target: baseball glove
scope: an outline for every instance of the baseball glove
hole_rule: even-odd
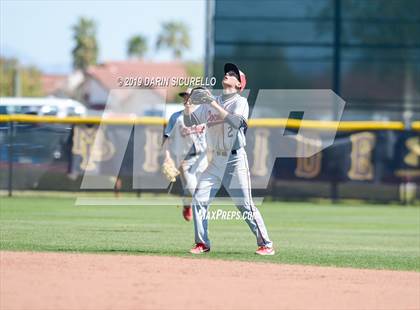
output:
[[[195,87],[197,88],[192,89],[189,99],[190,100],[192,104],[196,105],[205,104],[209,104],[213,101],[215,100],[210,91],[207,89],[203,87]]]
[[[180,173],[180,172],[176,167],[174,162],[172,159],[168,159],[166,160],[165,160],[162,166],[162,173],[164,174],[168,181],[173,182],[177,181],[176,180],[176,178]]]

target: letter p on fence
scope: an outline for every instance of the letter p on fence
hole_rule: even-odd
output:
[[[259,126],[255,131],[255,140],[253,153],[254,162],[251,166],[251,174],[259,176],[259,180],[255,184],[254,188],[266,188],[273,168],[276,158],[308,158],[320,152],[333,144],[346,102],[331,90],[273,90],[259,90],[251,116],[261,119],[255,123]],[[269,131],[262,127],[270,127]]]

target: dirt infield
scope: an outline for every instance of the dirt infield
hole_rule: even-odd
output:
[[[420,273],[348,269],[225,261],[204,259],[190,259],[170,257],[106,255],[49,253],[0,252],[0,309],[7,309],[262,309],[420,309]]]

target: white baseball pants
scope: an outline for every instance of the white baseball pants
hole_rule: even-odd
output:
[[[208,237],[208,221],[207,214],[209,206],[216,195],[222,184],[225,187],[237,208],[242,213],[252,214],[251,218],[246,215],[245,219],[249,227],[254,234],[256,238],[258,246],[266,246],[271,247],[272,243],[268,235],[267,230],[262,217],[259,211],[254,204],[252,198],[250,176],[247,156],[243,147],[234,154],[230,152],[224,154],[215,152],[212,160],[199,179],[197,187],[193,197],[193,213],[195,233],[195,243],[203,243],[210,248],[210,241]]]

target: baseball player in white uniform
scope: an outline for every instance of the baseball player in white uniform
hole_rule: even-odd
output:
[[[171,161],[174,157],[176,167],[179,167],[181,181],[183,189],[183,216],[186,221],[191,221],[192,217],[191,203],[192,197],[197,185],[197,179],[207,167],[206,142],[205,136],[206,124],[196,125],[189,127],[185,127],[184,118],[190,118],[195,116],[191,113],[197,108],[188,101],[191,89],[187,89],[187,91],[178,94],[184,99],[184,110],[176,112],[172,114],[164,131],[165,157],[165,161]]]
[[[192,114],[194,120],[207,125],[206,137],[208,150],[212,152],[212,159],[209,163],[207,168],[201,175],[194,195],[192,204],[195,233],[195,245],[189,252],[193,254],[201,254],[210,251],[210,241],[208,235],[208,208],[221,186],[223,184],[239,210],[243,214],[251,214],[251,217],[247,216],[244,218],[256,238],[258,247],[255,253],[261,255],[275,255],[272,241],[269,238],[262,216],[254,204],[251,193],[250,175],[247,156],[244,147],[246,143],[245,135],[249,113],[249,108],[247,99],[239,95],[246,85],[246,77],[235,64],[228,63],[224,65],[223,94],[217,97],[208,104],[201,104]]]

